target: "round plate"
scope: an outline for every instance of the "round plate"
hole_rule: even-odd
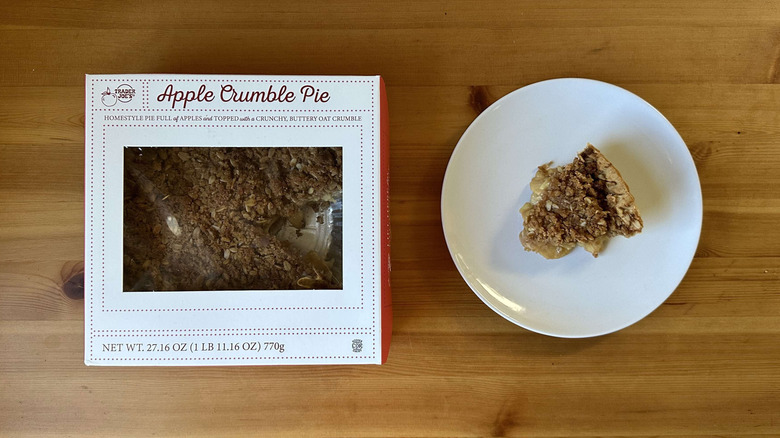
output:
[[[488,306],[511,322],[540,333],[561,337],[586,337],[602,335],[627,327],[646,316],[667,299],[683,278],[691,262],[699,240],[702,218],[701,188],[693,160],[682,138],[664,116],[641,98],[619,87],[598,81],[569,78],[538,82],[510,93],[485,110],[464,133],[450,159],[443,183],[441,207],[443,229],[451,256],[465,281]],[[529,183],[539,165],[553,161],[553,165],[568,164],[590,141],[619,169],[634,195],[644,222],[644,232],[631,238],[613,237],[596,259],[580,247],[562,259],[548,260],[537,254],[525,251],[518,238],[523,226],[519,208],[531,198]]]

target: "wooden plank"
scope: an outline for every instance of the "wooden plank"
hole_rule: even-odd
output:
[[[554,22],[545,27],[428,29],[267,29],[214,29],[208,32],[197,29],[0,29],[0,62],[6,65],[0,80],[0,86],[77,86],[83,84],[84,73],[219,73],[227,71],[238,74],[382,74],[390,85],[499,85],[528,83],[555,77],[578,77],[597,78],[614,83],[721,83],[750,84],[773,83],[778,80],[777,65],[780,54],[776,49],[778,35],[772,23],[723,29],[695,25],[615,26],[605,23],[600,27],[586,28]],[[141,50],[146,47],[158,47],[161,41],[176,42],[165,46],[163,56],[156,50]],[[740,62],[745,53],[750,53],[752,62]],[[296,56],[289,56],[289,47],[294,47]]]
[[[7,5],[0,6],[0,28],[14,29],[63,28],[96,29],[218,29],[227,27],[237,29],[333,29],[348,28],[385,29],[402,28],[547,27],[554,23],[583,27],[599,27],[605,24],[604,16],[609,16],[610,26],[648,26],[661,22],[679,25],[696,25],[708,27],[741,26],[776,21],[780,15],[777,5],[755,0],[733,3],[720,0],[699,1],[694,9],[673,0],[646,2],[600,0],[596,1],[577,0],[539,3],[529,0],[508,3],[503,1],[492,0],[476,3],[466,0],[443,2],[396,1],[391,3],[348,0],[333,1],[328,3],[327,19],[323,19],[320,3],[314,0],[291,3],[260,4],[247,0],[232,2],[228,4],[207,0],[191,1],[185,9],[179,3],[144,0],[119,8],[110,8],[96,1],[76,1],[66,8],[58,1],[36,1],[24,8]],[[203,9],[210,11],[207,15],[202,14]]]
[[[47,355],[45,364],[32,352],[4,362],[2,371],[13,378],[3,382],[9,396],[0,401],[5,416],[4,431],[12,434],[45,435],[55,428],[61,433],[85,436],[109,434],[118,427],[127,430],[129,436],[178,433],[184,423],[189,435],[260,433],[278,436],[297,436],[313,429],[324,435],[379,436],[390,430],[402,436],[426,431],[428,436],[488,436],[500,429],[508,435],[589,436],[609,434],[638,437],[636,424],[643,424],[643,434],[721,433],[725,426],[735,433],[771,433],[778,406],[778,383],[764,380],[774,374],[777,351],[769,355],[777,333],[751,336],[730,334],[664,335],[660,343],[657,335],[635,336],[624,334],[590,340],[559,340],[551,343],[549,338],[531,335],[400,335],[393,347],[392,361],[385,367],[308,367],[305,377],[293,367],[215,369],[206,367],[182,369],[86,369],[73,359],[80,358],[81,343],[73,342],[84,330],[75,323],[41,323],[5,324],[0,322],[2,336],[13,336],[22,348],[36,346]],[[702,397],[711,390],[713,380],[718,382],[718,397]],[[56,372],[58,384],[52,385],[49,377]],[[597,406],[588,406],[592,399],[602,400]],[[606,421],[592,421],[595,415]]]

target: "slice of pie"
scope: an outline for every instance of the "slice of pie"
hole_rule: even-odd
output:
[[[634,198],[620,173],[611,162],[607,160],[601,152],[590,143],[570,164],[551,168],[550,163],[540,166],[530,185],[532,192],[530,202],[524,204],[520,209],[524,222],[520,240],[526,250],[537,252],[549,260],[563,257],[579,245],[596,257],[610,237],[619,236],[630,237],[642,231],[643,223]]]

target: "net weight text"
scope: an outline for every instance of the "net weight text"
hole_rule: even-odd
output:
[[[189,343],[183,342],[161,343],[106,343],[102,344],[102,351],[114,353],[127,352],[135,352],[139,353],[146,352],[185,352],[189,353],[208,352],[225,352],[248,351],[259,352],[264,351],[282,353],[285,351],[285,344],[277,342],[246,341],[248,342],[195,342]]]

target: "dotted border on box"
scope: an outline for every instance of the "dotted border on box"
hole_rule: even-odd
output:
[[[285,311],[292,310],[362,310],[364,289],[361,283],[361,306],[320,306],[298,307],[228,307],[206,308],[168,308],[146,309],[107,309],[105,303],[105,220],[106,208],[105,204],[106,194],[105,190],[106,186],[105,170],[106,154],[106,128],[167,128],[171,127],[180,128],[243,128],[247,129],[266,128],[286,128],[290,127],[301,128],[360,128],[360,148],[361,188],[361,199],[362,197],[363,185],[362,181],[364,161],[363,156],[362,125],[247,125],[225,124],[185,124],[181,125],[171,124],[105,124],[103,130],[102,158],[103,162],[102,199],[103,203],[102,216],[102,249],[101,253],[102,269],[102,282],[101,307],[104,312],[177,312],[200,311],[272,311],[281,310]],[[363,239],[364,229],[362,214],[360,231],[361,241],[361,256],[360,260],[361,274],[364,270],[364,243]],[[361,200],[361,213],[363,210],[363,205]],[[372,217],[372,224],[376,219]]]

